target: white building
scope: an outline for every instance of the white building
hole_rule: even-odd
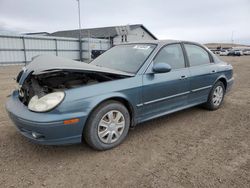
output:
[[[81,38],[90,38],[105,39],[109,39],[111,44],[112,45],[119,44],[119,43],[136,41],[147,40],[157,40],[157,39],[146,27],[141,24],[137,24],[133,25],[119,26],[105,27],[95,28],[85,29],[81,29]],[[59,31],[49,34],[49,36],[63,37],[78,38],[79,38],[79,30],[66,30],[62,31]]]

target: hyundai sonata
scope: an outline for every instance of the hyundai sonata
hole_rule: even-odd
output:
[[[19,85],[19,90],[15,90],[10,97],[6,105],[7,110],[10,117],[22,135],[37,143],[51,145],[80,143],[83,139],[92,147],[98,150],[105,150],[115,147],[125,139],[130,128],[139,123],[187,108],[201,104],[210,110],[216,110],[221,106],[226,92],[230,90],[233,83],[233,70],[231,65],[220,60],[205,47],[197,43],[192,42],[167,40],[168,41],[154,41],[124,44],[115,46],[98,57],[89,64],[47,55],[37,57],[21,71],[17,77],[17,81]]]

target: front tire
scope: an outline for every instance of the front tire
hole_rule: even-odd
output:
[[[213,86],[211,90],[207,101],[204,105],[204,107],[208,109],[209,110],[215,110],[219,109],[222,104],[224,98],[225,92],[225,88],[224,84],[220,81],[216,82],[214,86]]]
[[[130,115],[127,109],[124,105],[119,102],[115,101],[106,101],[97,107],[91,114],[84,129],[83,134],[84,138],[88,145],[97,150],[107,150],[115,147],[124,141],[127,135],[130,125]]]

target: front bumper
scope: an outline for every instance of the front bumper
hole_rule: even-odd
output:
[[[10,97],[6,104],[6,109],[11,119],[18,129],[22,135],[28,138],[33,142],[46,145],[59,145],[79,143],[82,141],[82,134],[83,128],[87,118],[87,116],[81,112],[68,113],[64,112],[62,113],[55,110],[50,112],[42,113],[38,113],[29,111],[27,107],[23,104],[19,100],[17,91],[14,91]],[[72,124],[65,125],[63,121],[73,118],[79,118],[80,120],[79,122]],[[39,136],[36,138],[34,137],[34,133]]]

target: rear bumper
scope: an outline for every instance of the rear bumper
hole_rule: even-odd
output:
[[[29,111],[26,106],[22,104],[18,98],[17,92],[14,92],[7,102],[6,105],[6,109],[11,119],[21,134],[32,141],[32,142],[47,145],[59,145],[79,143],[82,141],[82,133],[84,125],[86,120],[86,116],[84,116],[80,113],[63,113],[57,112],[37,113]],[[73,118],[78,118],[81,120],[78,122],[73,124],[65,125],[63,121],[69,119]],[[39,136],[35,137],[34,138],[34,134]]]
[[[227,87],[226,92],[232,91],[231,90],[234,82],[234,78],[232,77],[231,79],[227,81]]]

